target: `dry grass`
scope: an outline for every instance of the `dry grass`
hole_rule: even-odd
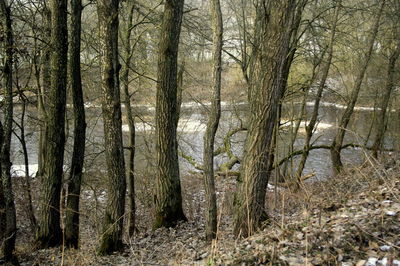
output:
[[[183,176],[182,181],[185,212],[191,222],[179,225],[176,229],[162,229],[152,232],[149,228],[151,224],[152,197],[153,181],[145,177],[145,173],[139,174],[137,186],[138,217],[139,233],[134,239],[125,238],[127,246],[124,252],[101,258],[97,257],[95,251],[98,237],[101,231],[103,210],[105,205],[104,186],[99,175],[87,176],[82,195],[81,228],[81,250],[77,251],[72,250],[52,249],[36,251],[33,244],[33,233],[24,214],[24,200],[21,183],[16,179],[15,185],[19,232],[18,233],[17,254],[25,265],[85,265],[142,265],[150,263],[183,265],[204,264],[214,261],[230,261],[220,254],[230,254],[231,261],[241,261],[237,256],[258,254],[265,255],[265,261],[278,259],[280,241],[286,241],[300,232],[303,227],[312,227],[318,218],[317,214],[334,213],[345,205],[349,201],[361,193],[368,195],[379,186],[384,186],[392,198],[399,200],[395,190],[391,191],[399,181],[400,168],[394,156],[382,157],[381,164],[370,158],[361,166],[347,170],[340,175],[317,182],[306,182],[299,191],[294,192],[289,189],[280,189],[268,192],[267,199],[271,220],[265,229],[279,240],[266,239],[264,233],[256,234],[255,239],[236,240],[232,233],[233,200],[236,182],[234,178],[217,177],[216,183],[219,209],[218,224],[218,238],[210,247],[204,240],[204,197],[203,180],[201,175]],[[315,246],[311,245],[314,235],[303,243],[311,243],[304,249],[307,253],[306,257],[312,258]],[[32,185],[35,207],[38,199],[39,185],[38,180],[34,180]],[[266,250],[253,250],[259,246]],[[355,240],[351,239],[353,245]]]

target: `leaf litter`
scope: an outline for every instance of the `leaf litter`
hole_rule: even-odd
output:
[[[17,254],[20,258],[21,265],[251,265],[287,265],[400,266],[400,168],[395,159],[389,163],[391,167],[376,164],[353,169],[343,174],[323,181],[309,182],[303,185],[301,190],[296,192],[286,188],[268,192],[267,199],[270,218],[260,231],[246,239],[235,239],[232,230],[232,207],[236,181],[232,178],[218,177],[216,181],[219,211],[218,238],[211,245],[204,240],[204,193],[201,174],[183,178],[183,196],[185,200],[185,209],[190,222],[180,223],[176,228],[161,228],[154,231],[150,229],[151,221],[149,206],[142,202],[138,202],[139,233],[131,238],[125,237],[126,247],[122,252],[103,257],[97,256],[95,251],[99,234],[99,219],[103,214],[92,210],[96,197],[91,196],[83,197],[82,202],[83,210],[81,232],[82,241],[80,251],[55,248],[35,251],[32,231],[27,224],[26,219],[19,219]],[[17,205],[21,205],[22,197],[16,197]],[[104,201],[98,201],[96,206],[100,209]],[[24,215],[23,209],[18,209],[19,215]],[[22,189],[17,183],[15,189]]]

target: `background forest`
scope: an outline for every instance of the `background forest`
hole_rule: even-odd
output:
[[[1,44],[0,123],[0,264],[19,265],[65,264],[69,265],[190,264],[278,265],[399,265],[400,210],[398,169],[399,111],[400,2],[396,0],[253,0],[162,0],[156,1],[128,0],[0,0],[0,40]]]

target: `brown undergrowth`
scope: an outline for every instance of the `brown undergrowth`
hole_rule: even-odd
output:
[[[307,181],[298,192],[282,188],[270,189],[267,196],[268,211],[270,219],[260,232],[247,239],[235,239],[232,233],[232,206],[236,180],[232,178],[217,177],[216,181],[219,212],[218,239],[210,246],[204,241],[204,193],[202,176],[198,174],[182,177],[184,208],[190,222],[181,224],[174,228],[162,228],[155,231],[150,230],[152,205],[151,198],[152,184],[138,182],[138,234],[133,238],[125,238],[126,246],[123,252],[104,257],[97,257],[95,251],[101,231],[101,219],[107,194],[100,183],[89,182],[85,185],[82,193],[81,218],[81,249],[77,251],[61,249],[34,250],[34,233],[30,227],[22,207],[24,203],[22,188],[18,181],[15,184],[19,226],[17,252],[22,265],[204,265],[208,264],[223,265],[388,265],[396,265],[400,259],[400,165],[393,156],[388,156],[379,163],[371,159],[359,167],[347,170],[343,174],[320,181]],[[35,179],[33,183],[34,206],[37,206],[39,182]]]
[[[288,189],[270,192],[268,196],[271,218],[262,231],[247,239],[241,241],[228,250],[220,249],[212,260],[215,264],[230,265],[379,265],[400,265],[400,166],[395,158],[386,157],[381,164],[369,158],[364,164],[357,168],[350,169],[340,175],[321,181],[303,184],[301,192],[293,192]]]

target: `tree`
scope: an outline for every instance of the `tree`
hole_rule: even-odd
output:
[[[248,132],[245,144],[245,153],[237,190],[235,197],[235,231],[237,235],[247,236],[252,234],[266,218],[266,214],[264,210],[266,189],[269,177],[269,161],[272,151],[271,146],[278,109],[286,87],[287,77],[290,65],[290,42],[292,35],[294,16],[296,8],[296,0],[275,1],[261,0],[257,2],[257,13],[255,23],[255,37],[251,65],[250,64],[249,90],[250,114]]]
[[[339,173],[343,166],[340,155],[344,138],[348,124],[349,124],[351,116],[354,110],[363,81],[370,60],[374,49],[374,45],[377,34],[379,29],[381,16],[385,5],[386,0],[382,0],[370,35],[368,41],[368,49],[366,53],[361,66],[358,74],[357,74],[353,89],[351,94],[350,99],[338,126],[337,132],[331,146],[331,151],[330,149],[332,163],[335,173]]]
[[[67,0],[50,0],[51,18],[51,56],[50,60],[51,70],[51,86],[48,93],[48,105],[46,125],[46,151],[42,181],[41,206],[36,237],[39,247],[46,248],[60,245],[62,241],[62,233],[60,225],[60,198],[63,170],[64,151],[65,139],[65,132],[64,128],[65,124],[66,88],[67,82],[67,53],[68,49],[67,22]]]
[[[222,61],[222,45],[223,29],[221,8],[219,0],[212,0],[210,3],[210,9],[212,18],[213,36],[213,97],[209,114],[209,118],[204,136],[204,150],[203,159],[204,177],[206,196],[206,239],[211,240],[216,237],[217,227],[217,210],[214,175],[214,142],[221,114],[221,83]]]
[[[37,176],[42,178],[44,170],[44,165],[46,153],[47,133],[46,135],[47,121],[47,114],[46,103],[50,100],[46,96],[51,86],[51,82],[50,69],[48,62],[50,61],[51,49],[50,45],[51,31],[51,13],[50,8],[46,6],[45,2],[42,13],[43,21],[44,21],[42,37],[45,43],[44,47],[40,52],[39,72],[38,87],[37,99],[37,104],[39,123],[39,131],[38,154],[38,171]]]
[[[325,87],[329,72],[332,62],[334,50],[334,46],[337,26],[339,18],[339,14],[341,5],[341,1],[339,0],[336,4],[335,8],[333,24],[331,29],[331,33],[330,38],[327,49],[327,57],[326,62],[323,63],[321,78],[318,85],[316,96],[314,101],[314,105],[310,120],[306,128],[306,133],[304,146],[303,150],[297,171],[296,176],[298,180],[296,181],[300,182],[301,176],[305,166],[310,149],[311,140],[315,127],[317,123],[319,108],[322,96],[323,91]]]
[[[155,215],[154,228],[175,226],[179,220],[187,220],[183,212],[177,146],[177,121],[176,117],[177,103],[177,67],[178,47],[183,11],[184,0],[166,0],[165,3],[163,17],[160,34],[158,64],[158,77],[156,99],[156,142],[157,164],[156,176],[157,180],[155,199]]]
[[[2,179],[0,179],[0,243],[2,243],[4,239],[6,224],[6,208],[5,204],[4,191]],[[0,148],[3,142],[3,138],[4,132],[2,123],[0,120]],[[1,168],[2,170],[1,162],[0,160],[0,175],[1,173]]]
[[[378,111],[378,115],[377,124],[378,124],[374,142],[372,146],[372,153],[375,158],[378,158],[378,152],[382,145],[384,135],[386,130],[387,124],[387,111],[391,97],[394,87],[395,71],[396,63],[400,55],[400,29],[399,31],[400,23],[400,19],[399,15],[400,9],[400,3],[396,2],[394,6],[395,11],[393,15],[394,25],[393,29],[394,41],[394,49],[390,53],[388,60],[388,63],[386,75],[386,80],[383,97],[380,104],[380,110]]]
[[[119,20],[118,16],[119,0],[99,0],[97,9],[99,18],[100,34],[101,72],[102,96],[102,109],[104,128],[104,140],[107,169],[108,173],[108,197],[105,215],[103,232],[98,251],[100,255],[105,255],[122,248],[123,220],[125,204],[126,182],[125,166],[122,139],[122,123],[119,76],[120,66],[118,56],[118,36]]]
[[[30,222],[30,226],[33,231],[36,229],[37,223],[36,218],[34,213],[34,209],[32,201],[31,184],[29,172],[29,158],[27,144],[25,136],[25,125],[27,104],[28,104],[27,98],[20,87],[18,80],[17,76],[15,81],[19,96],[19,100],[21,101],[21,116],[19,124],[14,118],[14,124],[18,127],[20,131],[20,136],[15,131],[13,132],[21,144],[24,159],[25,173],[24,188],[26,204],[25,208],[24,208]],[[16,66],[14,73],[18,76],[18,71]]]
[[[14,197],[11,179],[11,167],[10,154],[12,130],[13,118],[13,86],[12,81],[13,58],[14,50],[13,31],[11,17],[11,9],[9,4],[4,0],[0,0],[0,8],[1,24],[4,34],[3,38],[5,55],[5,62],[3,68],[4,88],[3,119],[3,124],[0,120],[0,179],[1,183],[0,190],[0,199],[5,201],[0,207],[5,208],[4,213],[1,213],[0,226],[1,236],[0,234],[0,239],[3,243],[1,247],[4,257],[5,263],[18,264],[18,262],[14,254],[17,229],[16,220],[16,211],[14,201]]]
[[[72,91],[73,104],[74,108],[74,144],[71,165],[70,176],[68,182],[67,207],[66,211],[65,234],[65,245],[68,247],[78,248],[79,232],[79,202],[85,150],[85,136],[86,128],[85,113],[81,77],[80,57],[81,37],[81,19],[82,9],[83,9],[81,0],[71,0],[70,3],[71,8],[70,45],[69,69],[70,87]]]
[[[123,72],[121,78],[123,84],[124,106],[125,104],[126,115],[128,122],[129,135],[129,139],[128,150],[129,148],[128,167],[127,171],[128,173],[128,177],[127,181],[128,187],[128,199],[129,203],[128,222],[128,230],[129,236],[133,235],[135,231],[136,215],[135,192],[135,178],[134,171],[135,165],[134,161],[135,155],[135,124],[133,112],[131,104],[131,95],[129,92],[129,75],[133,54],[131,40],[131,36],[133,28],[133,21],[134,7],[135,7],[133,2],[128,2],[129,11],[128,16],[127,25],[124,37],[124,55],[123,53],[124,63]]]

